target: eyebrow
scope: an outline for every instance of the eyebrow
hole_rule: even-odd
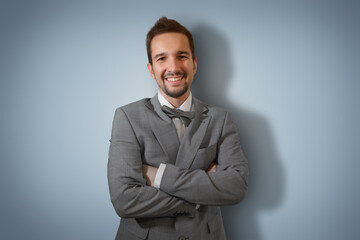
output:
[[[190,55],[190,53],[186,51],[178,51],[178,54],[181,54]]]
[[[166,56],[168,54],[164,53],[158,53],[160,54],[156,54],[154,57],[154,59],[156,59],[160,57]],[[177,54],[181,54],[188,55],[189,57],[190,53],[187,51],[178,51]]]
[[[154,57],[154,59],[156,59],[160,57],[162,57],[166,55],[165,53],[158,53],[160,54],[156,54]]]

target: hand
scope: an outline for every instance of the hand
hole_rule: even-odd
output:
[[[157,172],[158,168],[143,164],[142,167],[143,175],[146,180],[148,185],[150,186],[154,186],[155,177]]]
[[[216,169],[218,164],[216,162],[212,162],[206,171],[206,173],[211,173],[216,172]]]

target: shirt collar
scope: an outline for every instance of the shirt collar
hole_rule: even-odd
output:
[[[190,92],[189,96],[182,105],[175,109],[179,109],[183,111],[189,111],[191,110],[192,98],[192,93]],[[174,108],[165,98],[158,89],[158,99],[160,103],[161,106],[168,106],[168,107],[173,109]]]

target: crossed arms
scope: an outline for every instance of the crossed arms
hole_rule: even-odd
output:
[[[188,216],[194,216],[196,204],[205,205],[227,205],[234,204],[242,200],[247,190],[247,183],[248,173],[247,162],[243,154],[239,143],[235,126],[228,113],[223,120],[223,128],[217,146],[217,155],[216,162],[205,171],[201,169],[189,170],[167,163],[159,189],[150,186],[155,176],[148,171],[157,170],[143,165],[141,153],[141,148],[133,128],[125,112],[120,107],[115,114],[109,153],[108,172],[108,177],[111,199],[115,209],[120,217],[133,217],[137,218],[156,217],[175,217],[184,213]]]

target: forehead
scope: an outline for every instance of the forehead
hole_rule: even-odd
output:
[[[189,54],[191,54],[190,45],[188,39],[186,35],[181,33],[165,33],[157,35],[153,38],[151,42],[151,46],[152,56],[153,56],[160,53],[165,53],[170,54],[174,52],[183,51],[189,52]]]

